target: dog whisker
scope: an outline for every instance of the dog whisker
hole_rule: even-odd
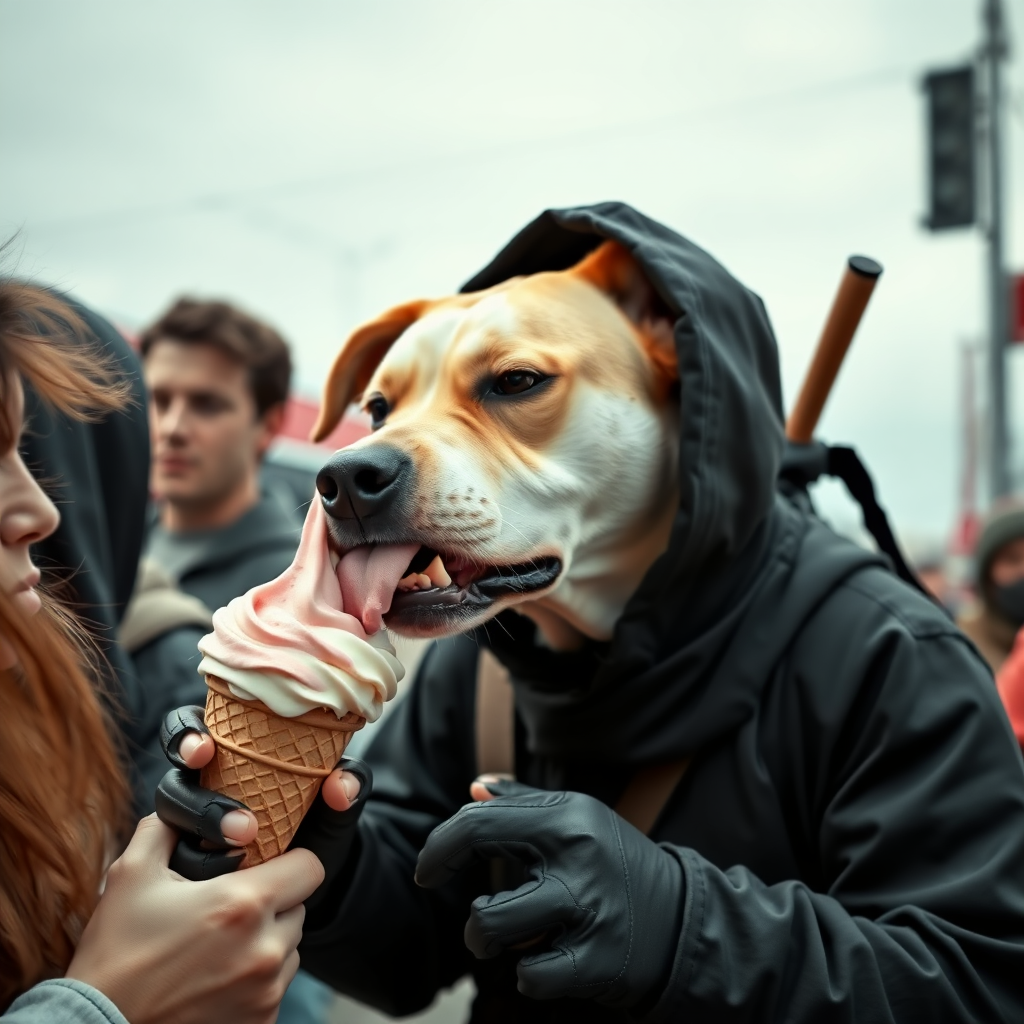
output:
[[[512,634],[500,619],[496,618],[489,620],[492,622],[500,626],[506,633],[509,638],[513,640]],[[488,634],[488,640],[490,639]],[[485,627],[486,630],[486,624]]]

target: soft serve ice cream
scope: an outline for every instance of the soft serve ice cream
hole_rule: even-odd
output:
[[[392,597],[420,545],[395,545],[356,548],[340,558],[329,549],[325,512],[319,500],[313,500],[306,518],[299,547],[292,565],[280,577],[237,598],[213,615],[213,632],[200,640],[200,673],[221,679],[239,700],[259,700],[279,716],[292,718],[319,707],[329,708],[339,717],[353,712],[373,723],[380,715],[384,702],[392,698],[404,671],[382,625]]]
[[[213,615],[213,632],[199,641],[203,659],[199,667],[209,686],[204,720],[216,747],[215,756],[201,772],[201,785],[241,801],[256,814],[258,836],[246,849],[246,865],[261,863],[285,851],[326,776],[335,768],[354,731],[380,717],[385,702],[393,697],[404,671],[382,626],[396,590],[417,586],[416,575],[406,572],[420,545],[365,546],[337,554],[330,549],[325,511],[315,497],[304,524],[300,545],[292,565],[277,579],[253,589]]]

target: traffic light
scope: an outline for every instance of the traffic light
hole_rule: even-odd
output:
[[[969,66],[952,70],[929,73],[923,81],[927,99],[928,113],[929,210],[925,225],[933,231],[972,225],[976,218],[974,69]]]

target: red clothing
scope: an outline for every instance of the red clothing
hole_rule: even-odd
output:
[[[1024,629],[1017,634],[1013,648],[996,676],[997,688],[1019,743],[1024,747]]]

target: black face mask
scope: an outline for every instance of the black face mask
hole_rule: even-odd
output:
[[[1005,618],[1018,628],[1024,625],[1024,578],[1005,586],[991,585],[991,593],[993,605]]]

